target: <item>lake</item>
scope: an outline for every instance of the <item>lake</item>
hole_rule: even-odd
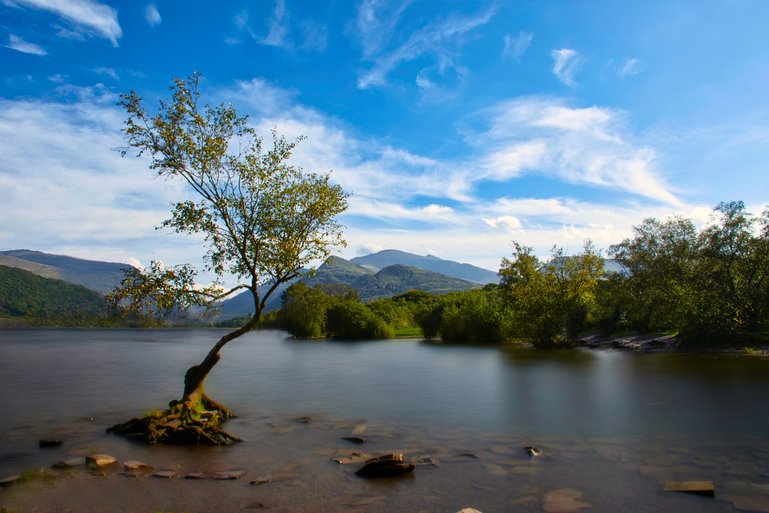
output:
[[[207,381],[208,393],[240,414],[225,427],[245,441],[228,448],[147,447],[104,433],[105,428],[164,405],[180,395],[184,370],[200,361],[223,331],[200,329],[158,330],[82,330],[36,329],[0,331],[0,368],[4,411],[0,418],[0,477],[50,465],[61,458],[97,451],[188,472],[196,470],[245,469],[249,474],[235,482],[129,479],[112,470],[100,476],[74,471],[1,489],[0,499],[14,511],[134,511],[125,504],[138,504],[136,511],[243,511],[266,508],[276,511],[456,511],[469,506],[484,511],[554,511],[553,491],[567,489],[571,507],[590,504],[588,511],[769,511],[769,360],[739,355],[638,354],[609,350],[540,351],[522,348],[444,346],[415,340],[347,342],[292,340],[279,331],[254,332],[230,343]],[[355,465],[340,465],[329,458],[356,452],[375,455],[397,450],[422,463],[409,478],[368,481],[354,476]],[[716,499],[661,491],[666,480],[713,480],[716,484]],[[355,446],[341,439],[363,423],[367,443]],[[59,449],[38,449],[38,439],[57,438],[65,442]],[[544,456],[531,459],[522,448],[526,445],[540,446]],[[264,476],[274,481],[257,487],[248,480]]]

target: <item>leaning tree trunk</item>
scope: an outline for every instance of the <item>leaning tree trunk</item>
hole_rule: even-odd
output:
[[[221,429],[219,425],[235,415],[226,407],[207,396],[204,386],[206,377],[220,359],[219,351],[230,341],[241,336],[254,328],[258,322],[258,312],[249,322],[240,328],[223,336],[209,352],[201,363],[188,369],[184,381],[184,391],[181,399],[169,402],[169,408],[161,412],[152,412],[141,418],[134,418],[125,423],[113,426],[106,431],[116,433],[143,441],[150,444],[163,443],[189,445],[228,445],[240,440]]]

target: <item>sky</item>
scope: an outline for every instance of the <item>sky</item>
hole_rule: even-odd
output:
[[[718,202],[741,200],[758,215],[769,203],[769,2],[763,0],[535,1],[382,0],[332,1],[264,0],[219,2],[156,0],[0,0],[0,249],[31,249],[83,258],[146,265],[153,259],[169,264],[201,261],[201,241],[155,229],[185,192],[181,184],[155,177],[144,158],[122,157],[124,113],[117,104],[120,94],[135,90],[154,108],[167,94],[173,78],[200,72],[202,97],[210,104],[231,103],[267,139],[272,128],[292,139],[304,134],[292,162],[308,171],[326,172],[351,195],[348,210],[339,218],[349,245],[334,252],[345,259],[389,248],[465,262],[495,270],[517,240],[544,257],[554,245],[577,253],[588,238],[601,250],[628,237],[645,218],[681,215],[703,225]]]

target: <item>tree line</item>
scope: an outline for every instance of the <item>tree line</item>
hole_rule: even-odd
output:
[[[716,205],[709,224],[698,230],[692,220],[676,216],[663,220],[648,218],[633,229],[633,236],[609,247],[606,255],[615,263],[609,271],[604,256],[588,240],[578,254],[567,256],[562,248],[554,247],[546,259],[538,258],[530,247],[514,241],[512,255],[501,260],[500,283],[464,292],[437,295],[416,291],[363,304],[353,289],[343,286],[310,286],[298,281],[284,292],[282,309],[269,317],[268,324],[289,330],[294,336],[305,338],[330,337],[346,339],[389,338],[401,333],[415,333],[449,342],[476,343],[529,342],[538,347],[572,346],[582,334],[595,333],[607,336],[619,333],[671,333],[690,346],[749,344],[766,340],[769,323],[769,208],[758,216],[748,213],[743,202],[737,201]]]

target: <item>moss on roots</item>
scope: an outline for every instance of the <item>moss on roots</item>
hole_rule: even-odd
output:
[[[165,411],[155,410],[140,418],[135,418],[106,430],[115,433],[150,444],[160,443],[182,445],[229,445],[241,440],[236,437],[222,430],[220,426],[225,420],[234,416],[230,410],[204,395],[196,404],[191,401],[173,401]]]

